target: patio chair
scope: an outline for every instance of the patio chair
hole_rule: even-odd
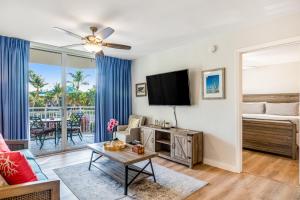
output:
[[[73,113],[70,115],[70,119],[67,122],[67,138],[71,140],[74,145],[75,143],[73,139],[73,136],[78,136],[81,141],[83,137],[81,131],[81,119],[83,115],[82,113]]]
[[[45,139],[46,141],[46,136],[53,132],[55,132],[55,128],[50,128],[45,126],[44,122],[42,121],[40,117],[31,117],[30,129],[30,133],[32,134],[36,141],[36,142],[39,141],[40,143],[40,150],[41,150],[44,144]]]

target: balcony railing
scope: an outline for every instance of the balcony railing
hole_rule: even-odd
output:
[[[67,107],[67,117],[68,117],[73,113],[81,113],[83,114],[82,121],[82,131],[90,133],[95,131],[95,107],[93,106],[70,106],[72,107]],[[29,113],[30,117],[40,117],[41,119],[45,119],[62,118],[62,107],[30,107],[29,109]]]

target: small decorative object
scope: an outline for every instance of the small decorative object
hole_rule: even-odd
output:
[[[117,125],[118,127],[119,122],[115,119],[114,118],[110,119],[110,120],[107,124],[107,128],[108,132],[112,134],[112,138],[114,139],[114,130]]]
[[[170,123],[168,122],[165,123],[165,128],[168,129],[172,128],[171,127]]]
[[[160,128],[165,129],[170,129],[169,124],[169,123],[164,120],[163,123],[162,127]],[[168,125],[167,126],[167,124],[168,124]]]
[[[224,99],[225,97],[225,68],[219,68],[217,69],[202,71],[202,95],[203,99]]]
[[[114,151],[118,151],[124,149],[126,147],[126,143],[117,139],[114,140],[109,142],[104,143],[104,148],[105,150]]]
[[[136,85],[136,97],[142,97],[147,95],[147,92],[146,83],[139,83],[137,84]]]
[[[144,154],[144,146],[139,144],[136,145],[135,144],[132,148],[132,151],[138,154]]]

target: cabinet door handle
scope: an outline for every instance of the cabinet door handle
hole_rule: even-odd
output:
[[[172,143],[172,148],[175,149],[175,143]]]

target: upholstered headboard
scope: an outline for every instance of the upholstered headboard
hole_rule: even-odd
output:
[[[299,93],[279,93],[277,94],[247,94],[243,95],[243,102],[260,102],[277,103],[288,103],[299,102]]]

